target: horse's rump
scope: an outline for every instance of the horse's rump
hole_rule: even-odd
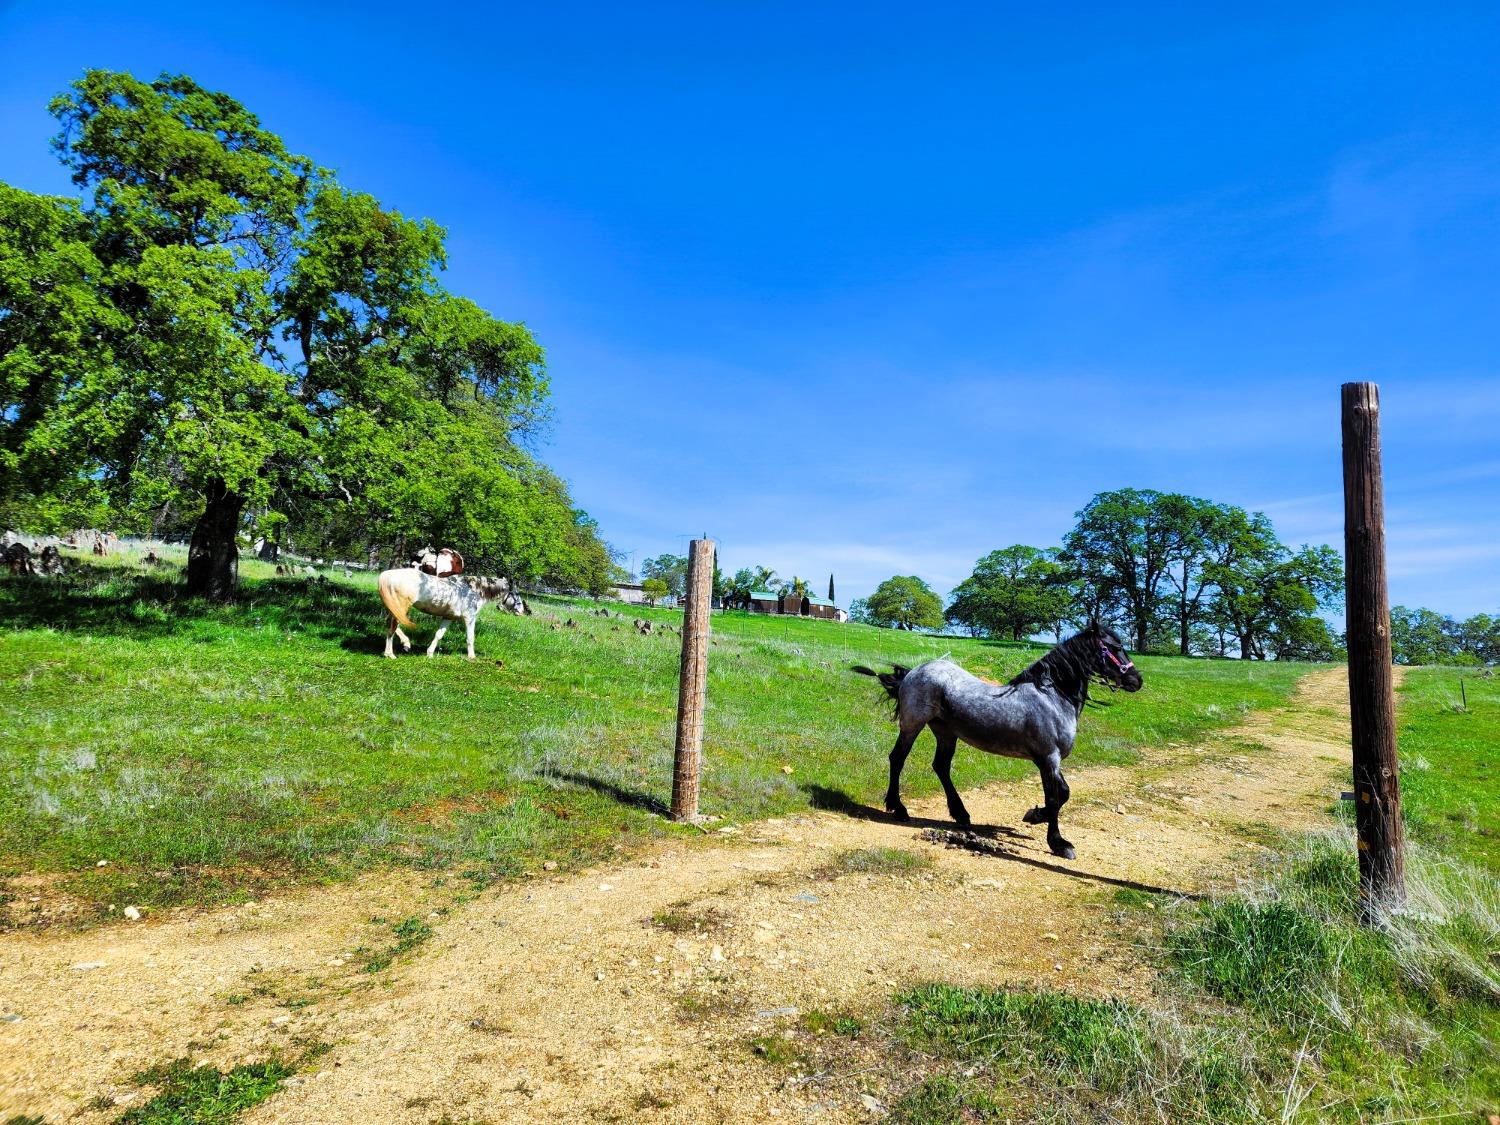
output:
[[[414,570],[386,570],[379,575],[378,584],[381,600],[390,614],[399,624],[412,628],[416,627],[414,622],[409,619],[408,612],[416,599],[416,591],[403,575],[420,573]]]

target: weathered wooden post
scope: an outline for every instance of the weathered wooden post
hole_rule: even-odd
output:
[[[1386,567],[1378,388],[1373,382],[1345,383],[1341,389],[1344,487],[1347,645],[1361,914],[1366,923],[1375,923],[1405,902],[1403,841],[1393,696],[1392,649]]]
[[[673,820],[691,822],[697,819],[704,716],[715,544],[711,539],[692,540],[689,550],[686,602],[683,621],[678,713],[671,810]]]

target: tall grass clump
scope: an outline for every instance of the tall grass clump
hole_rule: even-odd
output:
[[[1173,906],[1159,926],[1164,998],[1145,1008],[1119,999],[1086,999],[1054,991],[926,985],[897,995],[902,1037],[926,1076],[893,1107],[896,1119],[925,1125],[994,1120],[1160,1122],[1383,1122],[1475,1118],[1500,1110],[1500,887],[1481,869],[1438,856],[1419,844],[1407,847],[1409,906],[1374,929],[1358,924],[1357,865],[1347,831],[1305,836],[1234,891]]]
[[[1491,1111],[1500,1097],[1500,889],[1486,874],[1458,862],[1442,859],[1416,844],[1407,848],[1409,907],[1376,927],[1360,926],[1357,917],[1357,863],[1346,833],[1307,836],[1259,880],[1226,896],[1182,907],[1167,921],[1163,946],[1167,962],[1187,985],[1222,1003],[1246,1027],[1261,1069],[1282,1084],[1284,1119],[1369,1121]]]
[[[1089,999],[1049,990],[966,988],[933,983],[898,994],[907,1044],[949,1064],[904,1096],[893,1109],[897,1120],[928,1125],[949,1121],[1020,1119],[1031,1121],[1163,1121],[1211,1120],[1228,1123],[1259,1121],[1265,1096],[1249,1053],[1233,1027],[1221,1022],[1192,1023],[1168,1012],[1153,1012],[1118,999]]]

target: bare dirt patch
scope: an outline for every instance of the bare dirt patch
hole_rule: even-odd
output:
[[[1273,832],[1321,822],[1348,769],[1347,708],[1342,670],[1312,673],[1285,707],[1254,715],[1204,742],[1150,750],[1138,767],[1080,773],[1064,822],[1080,859],[1061,862],[1019,815],[1036,802],[1037,783],[994,785],[966,795],[982,847],[939,847],[922,834],[951,828],[940,799],[915,803],[907,825],[860,806],[772,820],[660,847],[618,865],[512,885],[457,902],[452,888],[398,872],[224,910],[72,934],[11,934],[0,942],[0,1113],[107,1121],[119,1110],[90,1108],[93,1099],[138,1099],[130,1073],[184,1054],[225,1067],[322,1040],[334,1049],[245,1119],[257,1122],[396,1122],[565,1120],[756,1121],[773,1118],[868,1119],[870,1102],[892,1096],[878,1067],[823,1074],[808,1053],[825,1025],[879,1015],[895,988],[929,979],[969,984],[1033,983],[1094,995],[1150,996],[1153,976],[1111,924],[1113,893],[1122,886],[1171,895],[1193,893],[1239,866],[1230,860]],[[379,973],[365,972],[366,950],[389,944],[393,923],[413,917],[432,927],[432,937]],[[862,870],[838,859],[858,851],[886,857]],[[926,857],[897,863],[895,851]]]

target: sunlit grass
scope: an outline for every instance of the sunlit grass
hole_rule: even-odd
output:
[[[73,890],[91,899],[149,906],[234,896],[286,877],[335,876],[375,864],[475,865],[498,877],[600,854],[610,846],[672,830],[659,818],[669,794],[680,641],[673,635],[638,636],[629,619],[680,620],[680,612],[609,606],[624,617],[597,617],[594,604],[538,596],[528,619],[488,611],[480,620],[473,664],[451,632],[441,656],[382,660],[383,614],[370,575],[277,578],[268,564],[246,561],[241,598],[227,608],[186,600],[173,567],[149,572],[116,559],[106,566],[77,565],[66,581],[0,579],[0,769],[0,870],[66,872]],[[857,625],[730,613],[713,616],[702,811],[736,820],[816,806],[879,805],[894,728],[871,680],[849,673],[849,664],[915,663],[948,653],[981,675],[1003,680],[1046,648],[905,633]],[[1087,711],[1071,769],[1138,762],[1151,751],[1283,700],[1307,666],[1143,658],[1147,690]],[[964,749],[954,767],[960,786],[1034,775],[1031,766]],[[932,771],[913,765],[904,784],[913,795],[934,790]]]

